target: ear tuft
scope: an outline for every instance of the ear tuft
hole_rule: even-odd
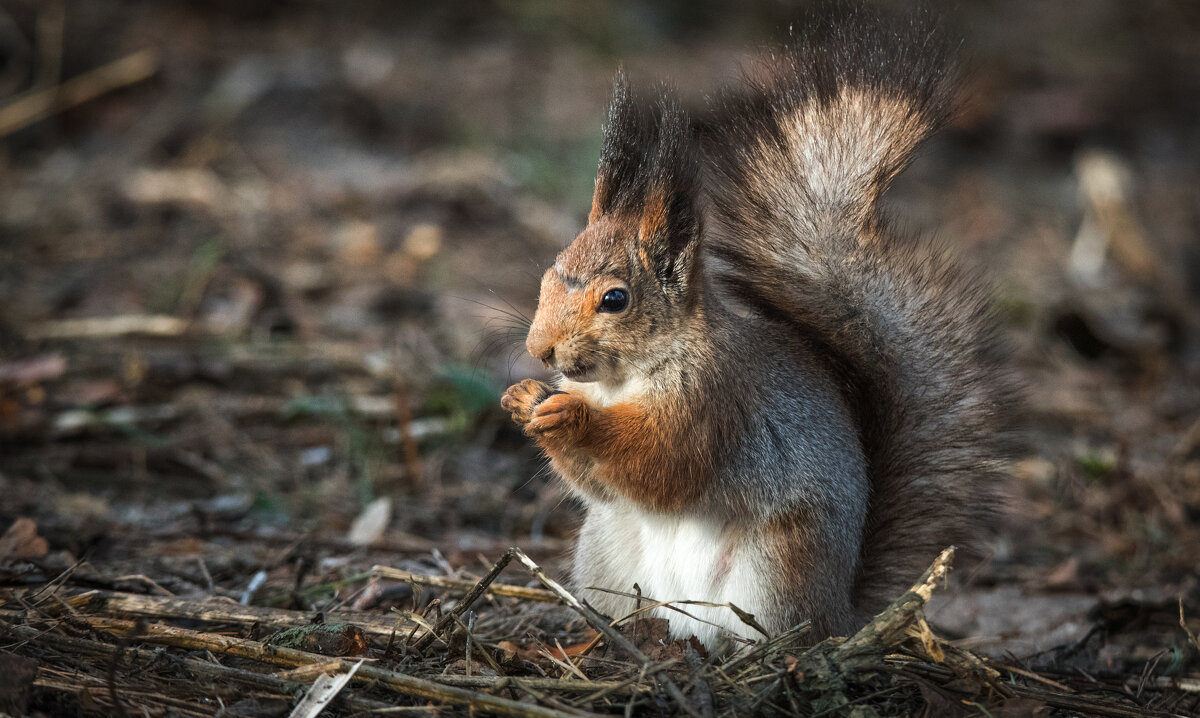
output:
[[[686,287],[697,265],[700,228],[698,209],[698,149],[692,122],[672,88],[660,86],[657,93],[655,145],[641,208],[639,243],[648,255],[654,258],[654,272],[665,289]]]
[[[623,70],[618,70],[614,83],[613,96],[604,127],[604,143],[597,175],[592,208],[589,217],[589,223],[603,215],[630,208],[640,202],[648,167],[647,148],[653,145],[655,132],[654,119],[643,102],[637,98]]]

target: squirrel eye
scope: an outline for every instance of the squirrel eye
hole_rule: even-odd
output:
[[[628,293],[622,289],[610,289],[605,293],[600,304],[598,311],[610,313],[617,313],[622,311],[628,306]]]

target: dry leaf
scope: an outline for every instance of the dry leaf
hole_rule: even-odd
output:
[[[381,539],[389,524],[392,512],[392,503],[390,498],[382,497],[369,504],[353,522],[347,536],[347,540],[356,545],[363,546],[374,544]]]
[[[36,522],[26,517],[20,517],[14,522],[0,539],[0,560],[7,559],[14,559],[35,558],[45,556],[49,550],[48,541],[38,536]]]

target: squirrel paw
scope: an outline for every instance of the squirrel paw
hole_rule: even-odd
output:
[[[555,389],[546,383],[532,379],[526,379],[509,387],[502,398],[501,405],[503,409],[510,412],[514,423],[523,427],[529,422],[535,409],[550,396],[555,393]]]
[[[539,438],[558,438],[563,439],[575,436],[586,428],[589,414],[588,404],[576,395],[560,392],[549,396],[536,406],[530,419],[525,426],[525,432],[531,436]]]

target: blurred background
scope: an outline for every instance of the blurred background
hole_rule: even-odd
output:
[[[497,405],[507,384],[541,372],[524,354],[522,318],[532,316],[540,271],[585,223],[611,78],[620,64],[641,79],[669,78],[694,105],[806,17],[803,4],[778,1],[561,3],[548,0],[469,0],[464,2],[0,0],[0,532],[18,518],[32,518],[48,544],[39,556],[45,570],[85,557],[95,566],[151,576],[176,592],[202,584],[233,591],[251,570],[279,568],[279,546],[311,540],[317,558],[369,545],[386,554],[458,566],[517,542],[554,562],[566,555],[578,513]],[[1167,597],[1197,590],[1200,541],[1200,4],[1182,0],[1057,2],[930,2],[962,46],[961,112],[889,194],[893,211],[908,226],[940,236],[996,279],[996,298],[1029,399],[1027,452],[1014,463],[1005,523],[987,562],[969,577],[979,602],[958,601],[960,631],[994,633],[985,607],[1000,605],[1033,636],[1105,591],[1154,590]]]

